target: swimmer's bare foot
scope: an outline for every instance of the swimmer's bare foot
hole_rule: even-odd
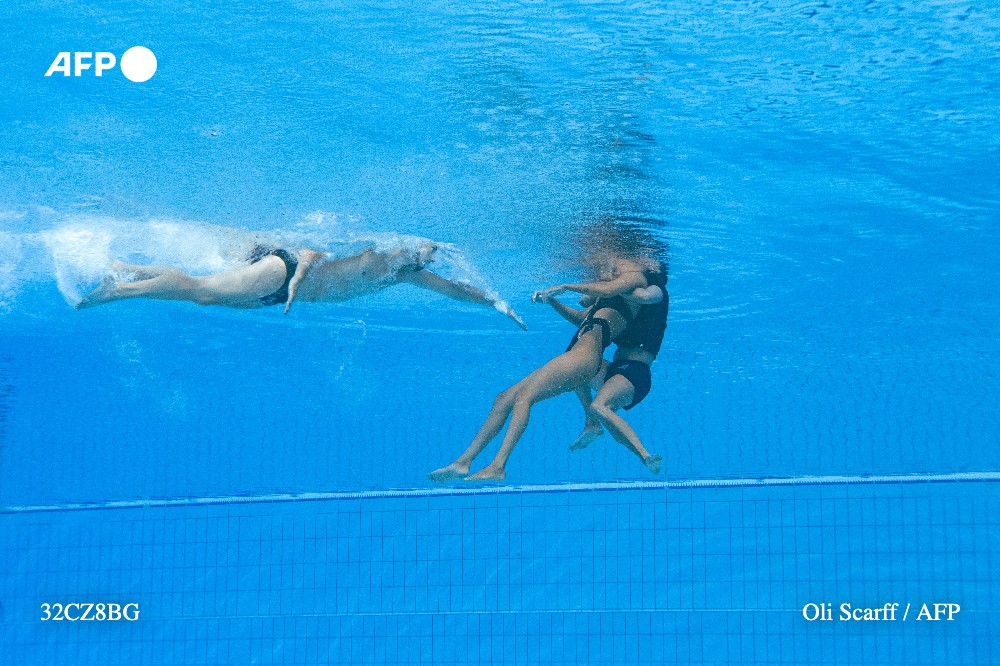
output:
[[[501,481],[505,480],[505,471],[503,467],[497,466],[490,464],[478,472],[469,476],[465,477],[465,481]]]
[[[652,454],[647,456],[643,459],[643,463],[650,471],[653,475],[658,475],[660,471],[663,458],[661,455],[656,454]]]
[[[76,304],[76,309],[84,309],[106,303],[115,300],[118,295],[117,284],[113,277],[108,276],[103,279],[100,285],[93,291]]]
[[[589,446],[592,442],[600,437],[604,434],[603,428],[599,425],[587,426],[577,438],[570,447],[571,451],[581,450]]]
[[[428,474],[429,479],[436,482],[443,482],[467,477],[469,473],[469,467],[461,465],[456,462],[445,467],[435,470]]]

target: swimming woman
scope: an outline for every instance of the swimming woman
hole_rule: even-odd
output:
[[[333,258],[322,252],[306,249],[296,252],[258,245],[248,257],[246,265],[208,276],[192,276],[174,268],[115,263],[116,272],[132,273],[132,281],[118,281],[110,277],[76,306],[81,310],[114,301],[135,298],[188,301],[201,305],[213,305],[246,309],[283,305],[286,315],[295,299],[317,302],[340,302],[379,291],[397,284],[410,284],[442,294],[456,300],[494,307],[526,329],[525,324],[505,301],[496,301],[475,287],[440,277],[425,267],[435,259],[437,244],[425,243],[417,249],[382,252],[371,250],[347,258]]]
[[[429,474],[431,480],[440,482],[461,478],[471,481],[499,481],[505,479],[505,466],[513,450],[527,426],[532,406],[538,402],[575,389],[591,380],[602,366],[604,350],[623,332],[640,306],[625,299],[625,295],[648,286],[644,265],[633,259],[615,259],[608,279],[592,283],[560,285],[535,294],[533,300],[542,302],[566,291],[572,291],[597,299],[579,320],[579,327],[566,351],[498,395],[487,419],[466,451],[452,463]],[[510,421],[499,451],[491,463],[475,474],[469,475],[472,462],[501,431],[509,416]]]
[[[586,414],[585,428],[572,445],[570,450],[581,450],[603,434],[605,427],[616,440],[634,453],[653,474],[659,473],[663,456],[649,454],[632,427],[616,412],[621,409],[631,410],[647,396],[651,388],[651,365],[660,351],[665,331],[669,305],[669,295],[666,289],[667,274],[661,270],[647,272],[648,290],[659,290],[663,297],[655,303],[649,298],[616,341],[617,348],[612,362],[603,367],[597,378],[599,388],[596,398],[591,398],[590,384],[578,387],[577,392]],[[583,312],[568,308],[553,299],[551,303],[557,312],[574,323]]]

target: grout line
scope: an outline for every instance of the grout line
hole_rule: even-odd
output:
[[[449,496],[469,496],[587,492],[601,492],[631,490],[669,490],[719,488],[739,488],[795,486],[899,484],[965,482],[1000,482],[1000,472],[962,472],[958,473],[861,476],[805,476],[801,477],[697,479],[682,481],[612,482],[457,488],[453,487],[267,494],[261,495],[246,495],[119,500],[101,502],[40,505],[0,506],[0,514],[9,514],[142,508],[177,507],[243,504],[405,498],[411,497],[426,498]]]

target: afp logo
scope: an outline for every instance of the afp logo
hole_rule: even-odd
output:
[[[125,51],[118,63],[114,52],[59,52],[45,74],[46,78],[60,72],[65,77],[71,76],[80,77],[91,69],[94,76],[101,77],[105,71],[115,68],[117,61],[122,74],[132,82],[145,82],[155,74],[157,67],[157,59],[151,50],[142,46],[135,46]]]

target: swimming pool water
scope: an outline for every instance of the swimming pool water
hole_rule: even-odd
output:
[[[995,529],[998,413],[997,184],[1000,13],[962,2],[544,3],[183,3],[20,3],[4,6],[0,119],[0,328],[1,652],[17,663],[859,663],[992,663],[996,651]],[[570,454],[583,415],[570,395],[539,405],[510,465],[505,489],[466,495],[460,482],[441,490],[425,478],[467,446],[497,393],[563,349],[572,330],[527,296],[537,288],[579,278],[579,237],[592,225],[611,222],[640,229],[669,245],[671,312],[664,350],[653,367],[653,393],[627,417],[664,464],[660,485],[603,487],[657,480],[609,438]],[[231,265],[254,234],[346,253],[378,231],[387,244],[430,238],[459,248],[454,269],[507,297],[531,328],[524,334],[498,314],[402,287],[349,303],[242,312],[136,300],[78,313],[69,304],[121,255],[205,274]],[[806,623],[800,607],[815,602],[955,601],[964,609],[955,623],[859,625]],[[120,76],[43,77],[57,51],[122,51],[138,43],[157,53],[158,73],[142,85]],[[96,595],[142,602],[140,623],[53,626],[36,620],[42,600]],[[281,494],[328,493],[312,501],[274,501]],[[754,479],[779,477],[802,482],[754,485]]]

